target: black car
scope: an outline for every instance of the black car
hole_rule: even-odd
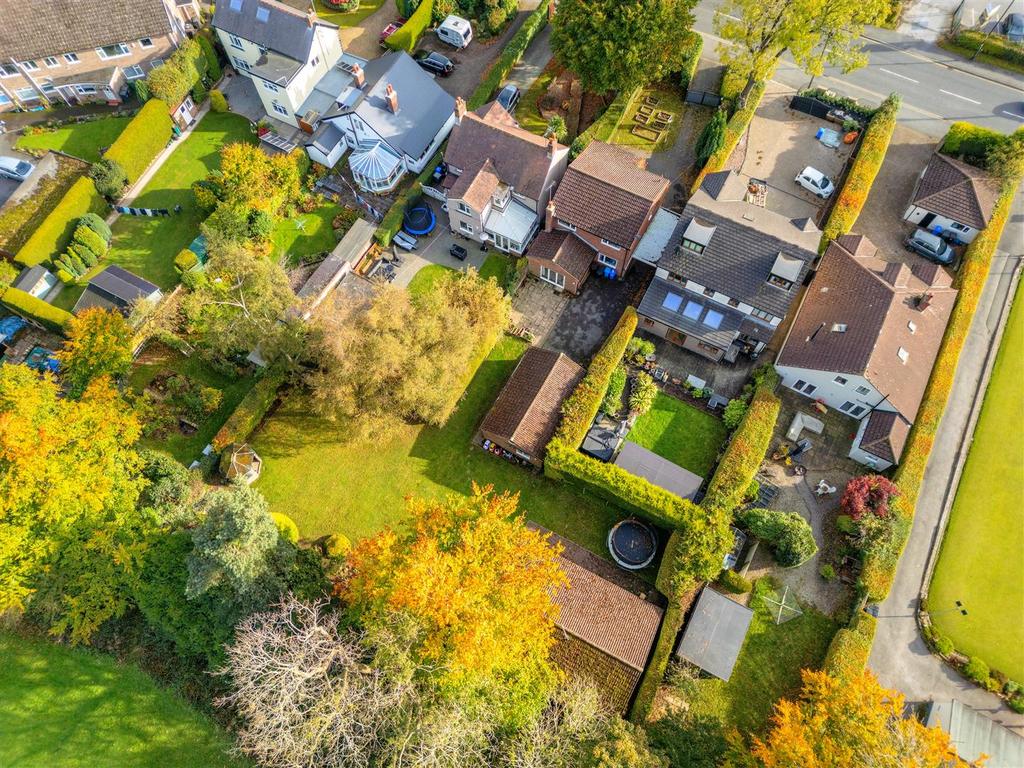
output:
[[[451,256],[460,261],[464,261],[468,257],[468,252],[466,248],[458,244],[452,244],[450,247],[449,252]]]
[[[498,102],[509,114],[513,114],[519,102],[521,94],[519,88],[513,85],[506,85],[499,93],[497,97]]]
[[[414,58],[417,64],[422,68],[443,77],[450,75],[454,70],[455,66],[453,62],[442,54],[435,52],[421,51],[415,54]]]

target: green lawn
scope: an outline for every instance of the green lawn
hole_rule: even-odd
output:
[[[337,243],[332,226],[333,219],[344,209],[336,203],[326,202],[311,213],[300,213],[292,218],[283,218],[277,223],[271,236],[273,247],[273,256],[276,260],[287,253],[290,264],[297,264],[307,257],[333,250]]]
[[[153,378],[164,371],[174,371],[205,386],[214,387],[222,392],[221,406],[200,423],[197,432],[191,435],[174,432],[163,438],[145,437],[140,441],[140,446],[166,451],[186,466],[199,457],[202,451],[255,382],[251,377],[226,376],[213,370],[195,354],[187,357],[160,344],[153,344],[144,349],[136,361],[130,376],[130,384],[133,390],[141,393]]]
[[[552,60],[530,86],[522,96],[520,102],[515,111],[515,118],[522,128],[532,133],[543,136],[547,129],[547,120],[540,114],[538,101],[546,92],[552,81],[562,69]]]
[[[323,0],[316,0],[315,4],[317,16],[323,20],[337,25],[342,28],[359,26],[364,20],[377,11],[386,0],[361,0],[359,8],[351,12],[343,12],[331,9]],[[395,11],[396,20],[399,14]]]
[[[684,106],[681,92],[677,87],[663,84],[656,84],[647,87],[635,100],[631,108],[627,110],[612,133],[609,142],[649,153],[666,149],[673,145],[683,117]],[[640,108],[645,106],[644,99],[649,96],[653,96],[659,100],[658,104],[651,108],[656,112],[662,111],[672,114],[672,119],[667,130],[663,131],[656,141],[633,134],[631,130],[638,124],[634,122],[634,117]]]
[[[88,122],[62,126],[54,131],[21,136],[16,143],[16,148],[24,150],[58,150],[91,163],[100,160],[100,151],[112,145],[131,119],[130,117],[107,117]]]
[[[407,286],[407,290],[414,296],[426,294],[432,291],[435,285],[448,274],[453,274],[454,270],[446,266],[437,264],[428,264],[417,271]]]
[[[0,632],[0,733],[0,765],[24,768],[91,768],[101,766],[124,768],[190,768],[194,766],[238,768],[249,763],[229,757],[230,737],[212,721],[192,709],[172,691],[160,687],[137,667],[118,664],[112,657],[83,649],[70,649],[47,641]]]
[[[1024,681],[1024,622],[1020,614],[1024,599],[1024,568],[1020,559],[1024,546],[1024,518],[1021,513],[1021,490],[1024,486],[1024,398],[1020,384],[1024,378],[1024,292],[1018,289],[985,398],[944,538],[928,598],[928,607],[937,628],[952,639],[956,648],[964,654],[980,656],[988,665],[1019,681]],[[956,600],[961,601],[969,613],[966,617],[954,609]]]
[[[528,517],[597,553],[605,554],[605,537],[610,526],[624,515],[610,506],[576,494],[567,487],[503,461],[470,445],[470,440],[528,344],[506,336],[494,348],[476,374],[458,408],[444,428],[404,426],[388,440],[347,440],[344,428],[312,416],[299,395],[286,400],[251,440],[264,462],[259,487],[275,511],[286,513],[296,521],[303,536],[311,538],[338,531],[355,541],[400,521],[405,515],[403,498],[408,494],[434,498],[470,491],[472,482],[520,492],[520,507]]]
[[[177,204],[182,206],[182,213],[160,218],[120,215],[113,228],[113,242],[105,262],[118,264],[166,289],[172,288],[179,280],[173,264],[174,257],[199,234],[199,226],[204,217],[195,206],[190,188],[192,183],[203,178],[219,166],[219,151],[224,144],[242,141],[256,142],[246,117],[234,114],[209,112],[190,135],[171,154],[132,204],[137,207],[174,209]]]
[[[727,431],[721,420],[665,393],[659,392],[650,411],[638,419],[626,438],[703,477],[708,477],[712,471],[719,449],[726,439]]]

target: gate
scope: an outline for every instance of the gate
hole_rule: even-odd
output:
[[[719,94],[710,92],[687,89],[684,99],[686,103],[703,106],[716,107],[720,106],[722,102],[722,98]]]

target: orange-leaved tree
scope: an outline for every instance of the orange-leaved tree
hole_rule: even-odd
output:
[[[558,551],[542,534],[526,527],[517,510],[518,496],[474,486],[470,497],[451,497],[443,501],[409,499],[408,504],[412,519],[405,533],[387,530],[355,547],[348,559],[354,573],[343,593],[359,621],[369,631],[410,621],[415,628],[412,654],[436,670],[437,683],[446,691],[487,697],[507,723],[518,723],[540,711],[559,676],[548,659],[557,611],[552,595],[567,581],[558,563]]]
[[[87,309],[72,318],[67,327],[68,339],[56,355],[61,365],[62,376],[69,388],[71,396],[78,397],[83,393],[90,382],[101,376],[120,377],[131,369],[132,355],[131,345],[132,331],[124,317],[118,312],[95,307]]]
[[[884,766],[894,768],[952,768],[969,765],[958,758],[947,734],[940,729],[927,727],[914,716],[904,717],[904,697],[896,691],[885,689],[868,670],[850,678],[838,678],[821,671],[803,670],[803,689],[798,699],[778,701],[772,720],[772,728],[765,741],[755,738],[752,752],[757,764],[766,768],[846,768],[850,766]]]

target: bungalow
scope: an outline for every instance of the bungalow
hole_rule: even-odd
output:
[[[493,444],[538,467],[542,466],[545,449],[555,430],[561,415],[561,405],[584,375],[583,368],[563,354],[538,347],[529,347],[522,357],[481,425],[481,433],[487,447]]]
[[[92,277],[74,306],[73,313],[77,314],[83,310],[97,307],[110,310],[116,310],[127,315],[138,300],[158,301],[162,297],[162,293],[156,285],[116,265],[110,265]]]
[[[637,249],[640,258],[656,267],[656,274],[639,305],[640,328],[714,361],[734,362],[741,352],[755,357],[763,351],[781,323],[816,258],[821,233],[809,218],[792,219],[764,208],[761,184],[729,170],[708,175],[678,218],[659,211],[653,225]]]
[[[458,97],[455,102],[455,122],[444,153],[444,176],[439,185],[424,187],[424,193],[446,203],[451,229],[481,243],[493,243],[498,250],[521,254],[536,233],[554,187],[565,173],[569,150],[553,138],[545,139],[522,129],[502,106],[495,102],[467,114],[465,101]]]
[[[999,191],[998,182],[984,171],[936,151],[918,179],[903,219],[931,232],[944,235],[961,243],[969,243],[987,226],[993,212]]]
[[[115,3],[104,0],[76,0],[72,2],[29,3],[4,2],[0,27],[0,112],[16,108],[27,109],[54,104],[76,105],[91,102],[119,103],[130,82],[143,78],[174,52],[198,17],[198,3],[193,0],[125,0]]]
[[[669,185],[668,180],[644,169],[642,160],[623,148],[594,140],[569,166],[547,209],[545,230],[527,253],[530,272],[560,290],[577,291],[586,279],[595,260],[599,271],[608,277],[621,278],[629,271],[633,252],[650,224]],[[568,240],[558,235],[558,230],[569,232],[588,247],[592,255],[585,265],[576,252],[562,252]]]
[[[831,243],[793,321],[775,364],[785,386],[860,421],[849,457],[879,471],[898,463],[927,386],[956,296],[950,275],[939,265],[916,262],[913,267],[877,258],[877,248],[863,235],[846,235]]]
[[[45,300],[45,296],[59,283],[59,279],[44,267],[37,265],[23,269],[12,284],[13,288],[22,290],[37,298]]]
[[[406,172],[420,173],[450,133],[455,122],[455,101],[405,51],[396,51],[361,64],[353,63],[350,68],[351,82],[338,92],[334,104],[322,115],[320,126],[306,145],[308,154],[317,162],[332,168],[348,148],[352,150],[348,162],[355,181],[364,191],[380,193],[392,190]]]

